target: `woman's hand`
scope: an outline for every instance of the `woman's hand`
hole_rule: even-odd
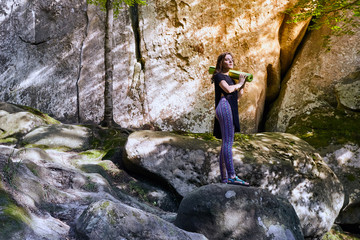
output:
[[[244,83],[245,84],[246,75],[244,75],[240,74],[239,79],[239,83],[237,84],[241,84],[240,88],[243,87]]]

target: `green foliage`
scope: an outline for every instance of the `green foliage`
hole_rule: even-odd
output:
[[[112,6],[114,10],[114,16],[116,17],[118,16],[120,11],[123,7],[123,3],[124,3],[129,6],[134,6],[135,4],[142,5],[146,5],[146,1],[144,0],[112,0]],[[106,11],[106,2],[110,0],[87,0],[87,3],[99,6],[102,11]]]
[[[93,192],[97,192],[98,188],[96,184],[97,183],[92,182],[90,177],[87,177],[87,183],[82,186],[82,190],[83,189],[86,191]]]
[[[323,26],[327,26],[331,31],[331,35],[339,36],[346,34],[350,35],[354,34],[353,28],[358,28],[360,24],[357,18],[360,16],[360,0],[335,0],[331,1],[325,0],[299,0],[294,6],[286,10],[285,13],[289,14],[293,18],[287,22],[290,23],[294,23],[312,18],[312,23],[309,27],[309,30],[315,30],[319,29]],[[325,43],[329,43],[330,40],[327,34],[325,37]]]
[[[218,139],[213,136],[213,134],[208,132],[204,133],[195,133],[186,131],[182,131],[178,130],[180,131],[173,131],[171,132],[179,135],[191,137],[197,139],[199,139],[207,141],[219,141]]]
[[[238,133],[237,132],[234,136],[234,141],[236,141],[240,142],[250,140],[251,136],[250,138],[250,135]]]
[[[360,240],[357,236],[353,236],[349,233],[346,233],[340,229],[332,229],[324,235],[321,239],[322,240]]]
[[[129,184],[129,188],[131,193],[134,194],[142,199],[143,201],[148,202],[149,202],[148,197],[147,199],[147,194],[143,188],[136,182],[134,181],[130,181]]]

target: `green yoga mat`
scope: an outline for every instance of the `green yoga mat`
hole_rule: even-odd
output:
[[[241,74],[246,76],[245,80],[248,82],[251,82],[253,79],[253,75],[249,73],[242,72],[234,70],[230,70],[229,72],[229,76],[236,81],[237,80],[239,80],[240,73]],[[214,73],[216,68],[214,66],[210,66],[209,69],[209,74],[213,74]]]

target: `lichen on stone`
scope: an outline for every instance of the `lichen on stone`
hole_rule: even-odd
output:
[[[306,141],[315,148],[325,147],[331,144],[344,144],[350,142],[356,143],[360,145],[360,114],[358,113],[328,108],[330,109],[314,109],[310,114],[305,113],[296,117],[291,120],[286,132],[293,134]]]

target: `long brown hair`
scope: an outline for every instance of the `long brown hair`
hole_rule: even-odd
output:
[[[230,55],[233,59],[234,66],[235,64],[234,59],[232,54],[229,52],[225,52],[223,53],[218,56],[215,72],[213,74],[211,78],[211,83],[214,83],[214,77],[217,73],[221,73],[223,69],[223,63],[226,56],[226,55]]]

